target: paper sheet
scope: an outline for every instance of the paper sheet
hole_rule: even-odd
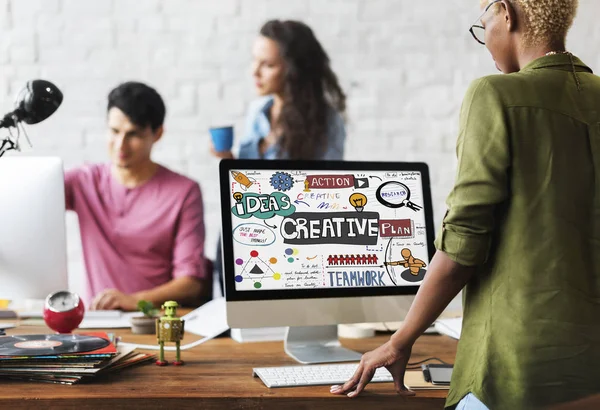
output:
[[[460,339],[462,324],[462,317],[457,318],[438,319],[434,326],[439,333],[449,336],[455,339]]]
[[[144,315],[140,312],[124,312],[117,310],[101,310],[99,311],[87,311],[84,316],[84,318],[78,328],[83,329],[127,328],[131,327],[130,318]]]

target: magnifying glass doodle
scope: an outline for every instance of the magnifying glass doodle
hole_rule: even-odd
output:
[[[422,209],[422,206],[414,204],[410,200],[411,193],[409,187],[402,183],[397,181],[388,181],[379,186],[376,192],[376,199],[383,205],[390,208],[400,208],[405,206],[415,211]]]

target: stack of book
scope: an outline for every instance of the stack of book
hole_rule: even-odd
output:
[[[134,365],[151,362],[157,359],[152,355],[135,352],[134,348],[118,346],[113,337],[103,332],[90,332],[83,334],[63,334],[4,336],[0,336],[0,378],[64,384],[72,384],[89,381],[99,377],[104,376]]]

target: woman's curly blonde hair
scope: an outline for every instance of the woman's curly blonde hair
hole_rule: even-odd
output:
[[[544,42],[548,43],[564,41],[576,15],[579,0],[508,0],[517,6],[526,20],[525,24],[526,42],[536,44]]]
[[[534,44],[560,42],[564,41],[576,15],[579,2],[578,0],[508,0],[520,13],[525,18],[525,41],[529,44]]]

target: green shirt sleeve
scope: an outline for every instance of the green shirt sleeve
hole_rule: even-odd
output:
[[[505,109],[499,94],[485,77],[473,82],[467,92],[461,108],[459,137],[457,143],[458,168],[454,187],[447,199],[448,210],[444,218],[441,230],[436,238],[435,247],[444,252],[453,260],[461,265],[472,266],[483,264],[488,258],[492,234],[495,226],[495,213],[497,205],[506,200],[508,193],[508,171],[510,164],[510,151]]]

